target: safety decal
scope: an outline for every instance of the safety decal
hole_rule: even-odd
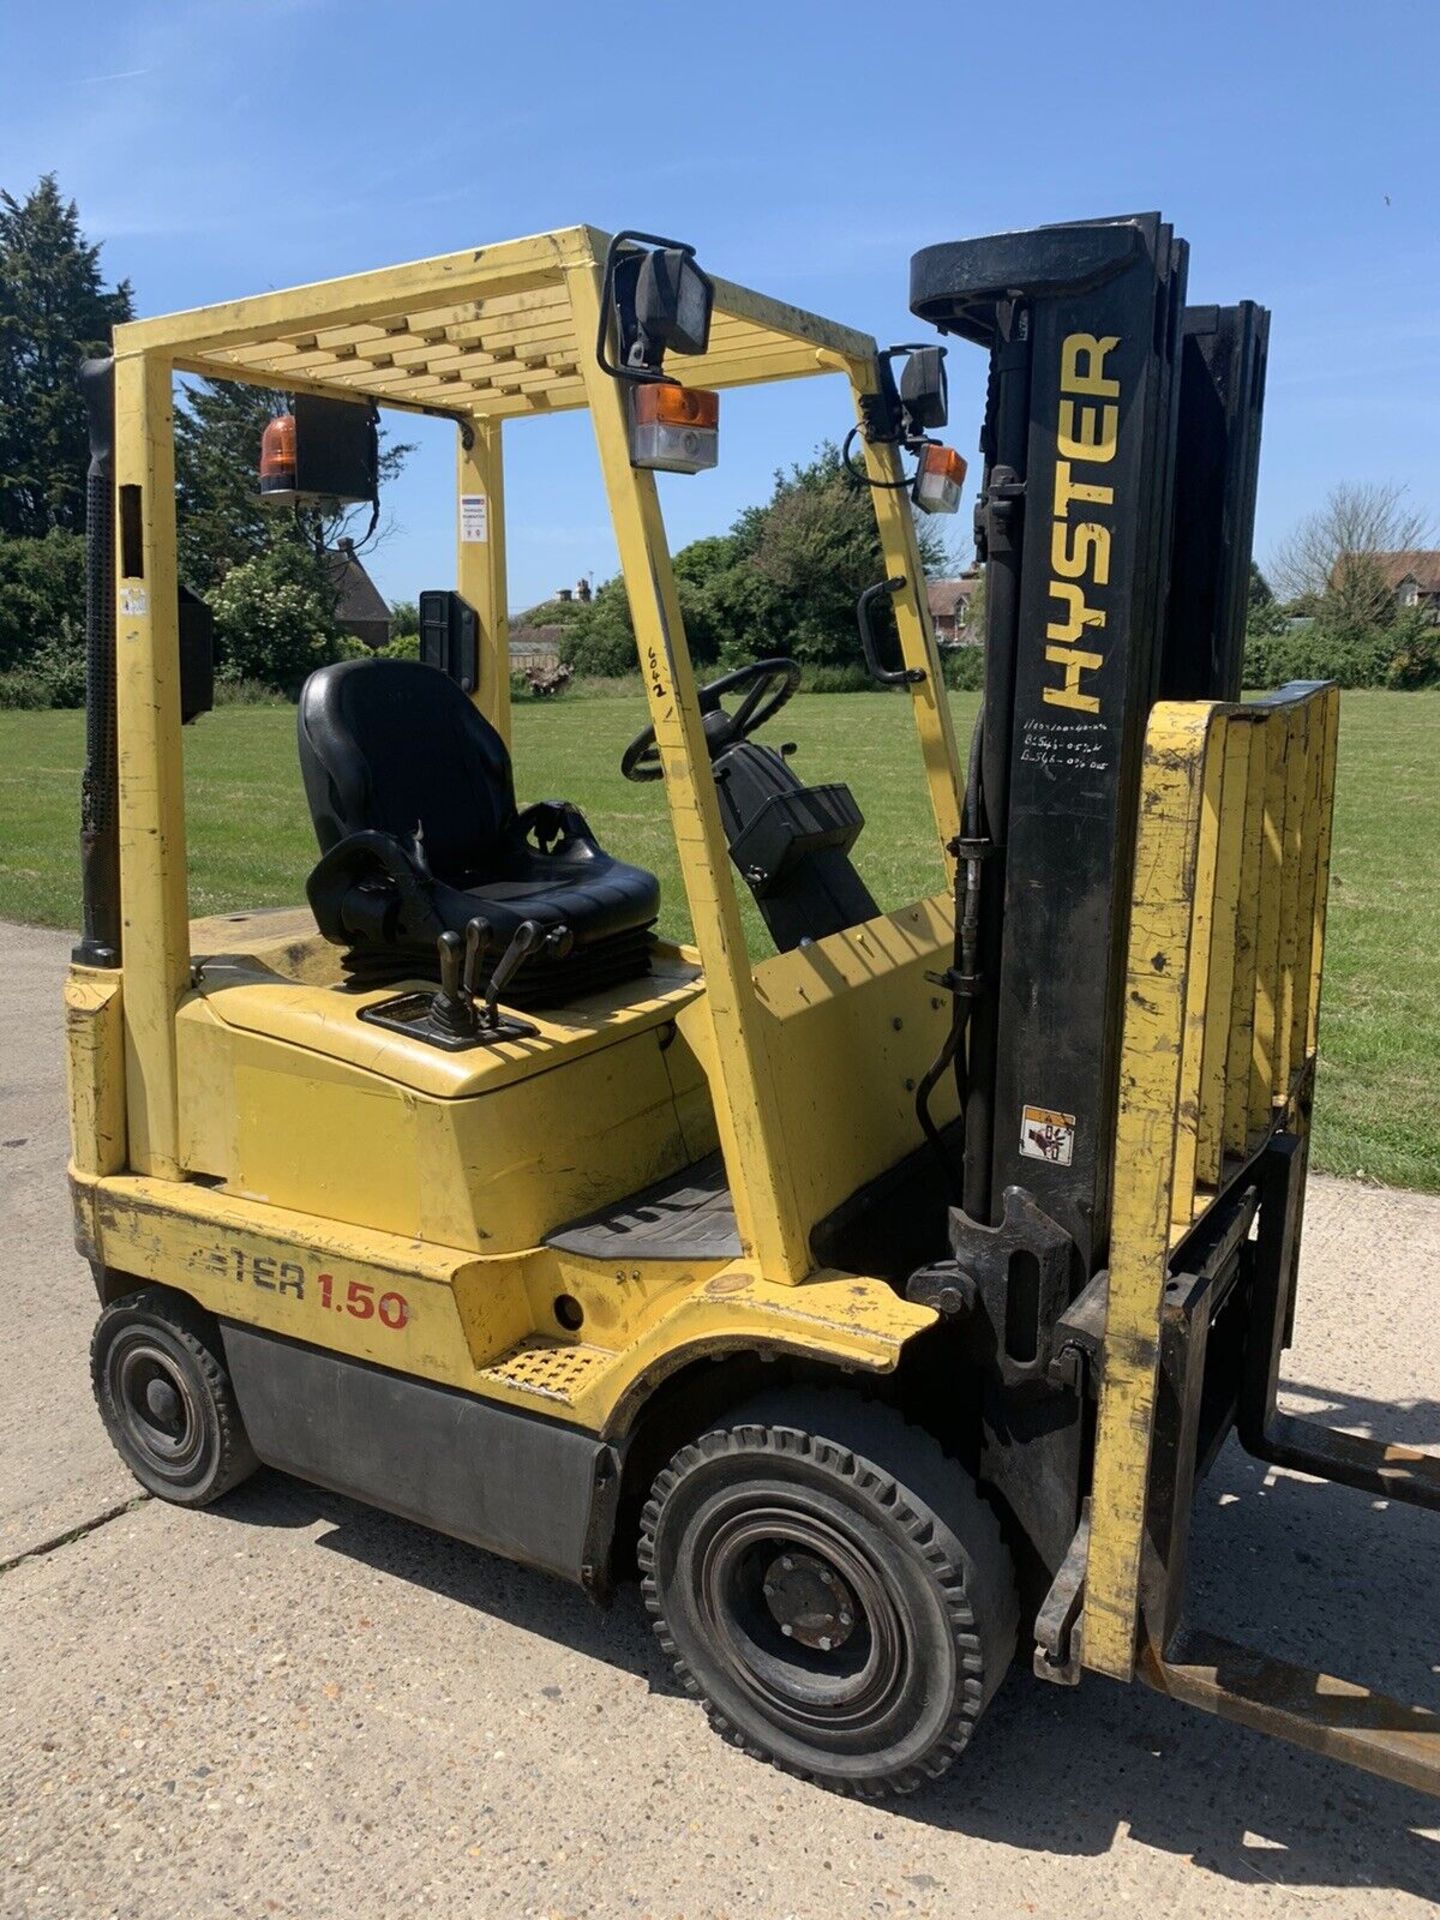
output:
[[[1072,1162],[1075,1138],[1076,1115],[1027,1105],[1022,1110],[1020,1152],[1022,1156],[1045,1161],[1057,1166],[1069,1166]]]
[[[488,540],[488,503],[485,494],[465,494],[460,497],[460,538],[463,543],[485,544]]]

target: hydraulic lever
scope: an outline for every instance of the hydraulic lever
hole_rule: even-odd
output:
[[[435,991],[412,991],[359,1010],[361,1020],[397,1031],[450,1051],[535,1036],[533,1024],[500,1011],[499,998],[523,965],[537,953],[548,952],[563,959],[575,943],[571,929],[562,924],[544,928],[531,919],[521,923],[493,968],[481,996],[481,966],[491,948],[492,926],[478,915],[467,924],[464,936],[450,929],[437,938],[439,985]]]
[[[480,1029],[493,1032],[500,1026],[499,995],[527,961],[537,952],[548,951],[563,959],[574,946],[573,933],[563,923],[544,930],[536,921],[526,920],[518,927],[503,955],[492,970],[486,991],[484,1007],[479,1016]],[[471,922],[471,928],[484,922]]]

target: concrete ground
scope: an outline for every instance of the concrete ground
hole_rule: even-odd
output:
[[[613,1916],[963,1916],[1352,1915],[1401,1920],[1440,1899],[1440,1805],[1131,1689],[1092,1678],[1073,1694],[1013,1675],[959,1770],[923,1797],[879,1808],[844,1802],[724,1748],[670,1680],[632,1590],[604,1615],[574,1590],[273,1474],[260,1474],[214,1512],[191,1515],[143,1500],[113,1457],[90,1402],[85,1358],[94,1295],[68,1240],[59,992],[65,937],[0,926],[0,1211],[9,1248],[0,1297],[8,1327],[0,1389],[0,1907],[4,1920],[209,1920],[209,1916]],[[1194,1618],[1412,1699],[1438,1700],[1440,1535],[1430,1517],[1260,1468],[1231,1445],[1205,1488],[1198,1517]],[[1433,1303],[1440,1274],[1440,1201],[1313,1182],[1302,1311],[1286,1373],[1292,1402],[1355,1429],[1431,1446],[1440,1441],[1440,1403],[1415,1383],[1440,1375]]]

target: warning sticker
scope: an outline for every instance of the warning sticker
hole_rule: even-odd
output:
[[[486,543],[488,539],[488,509],[486,496],[482,494],[465,494],[460,496],[460,540],[465,543]]]
[[[145,588],[138,587],[123,587],[120,596],[121,613],[124,617],[142,618],[148,613],[148,594]]]
[[[1072,1163],[1077,1118],[1072,1114],[1026,1105],[1022,1110],[1020,1153],[1024,1156],[1068,1167]]]

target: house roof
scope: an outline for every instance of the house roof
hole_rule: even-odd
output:
[[[356,554],[352,540],[342,539],[335,550],[326,555],[326,564],[337,598],[335,617],[342,624],[355,623],[390,622],[390,610]]]
[[[1421,592],[1429,594],[1440,593],[1440,550],[1409,550],[1396,552],[1375,554],[1374,558],[1381,568],[1387,587],[1395,590],[1408,578],[1414,577]]]
[[[933,579],[927,582],[927,599],[932,618],[953,618],[968,602],[979,583],[978,570],[953,578]]]

